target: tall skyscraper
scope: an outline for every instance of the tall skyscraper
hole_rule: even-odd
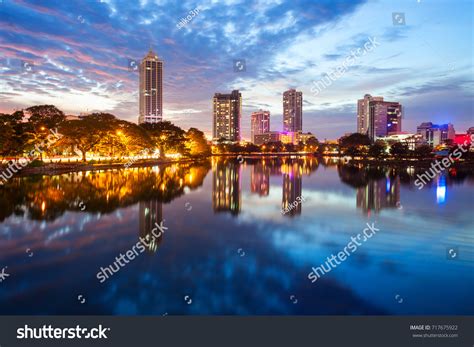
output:
[[[302,115],[303,117],[302,108],[303,100],[302,96],[302,92],[299,92],[294,89],[290,89],[283,93],[283,132],[295,132],[302,131]]]
[[[363,99],[358,99],[357,110],[357,132],[363,134],[368,134],[369,124],[369,105],[370,101],[383,101],[383,97],[373,97],[369,94],[366,94]]]
[[[218,140],[222,138],[228,141],[235,142],[240,141],[240,125],[242,109],[241,93],[237,90],[233,90],[230,94],[215,93],[213,100],[213,139]]]
[[[143,59],[140,64],[139,71],[139,124],[146,123],[154,123],[161,122],[163,118],[163,63],[151,49]]]
[[[260,135],[266,133],[270,131],[270,112],[268,111],[260,110],[252,113],[251,118],[251,140],[255,145],[255,135]]]

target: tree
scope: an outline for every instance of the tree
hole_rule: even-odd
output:
[[[157,123],[144,123],[140,125],[145,129],[146,129],[152,140],[155,146],[160,149],[160,156],[163,157],[167,153],[174,153],[187,154],[188,151],[185,145],[186,138],[185,137],[186,132],[184,130],[168,121],[164,121]]]
[[[94,113],[79,120],[71,120],[63,122],[60,126],[59,131],[64,137],[59,141],[61,145],[69,145],[80,151],[82,155],[82,161],[86,162],[86,153],[93,150],[102,142],[107,141],[110,136],[115,132],[114,125],[116,125],[116,119],[113,115],[105,113]]]
[[[186,136],[186,147],[190,154],[191,155],[207,155],[211,153],[211,148],[209,145],[203,132],[195,128],[190,128],[186,133],[185,138]]]
[[[369,151],[368,153],[370,156],[378,158],[384,154],[386,150],[386,143],[383,141],[377,140],[376,142],[369,147]]]
[[[421,158],[425,158],[430,156],[432,152],[432,150],[431,146],[427,145],[422,145],[415,148],[415,154],[416,156]]]
[[[17,111],[11,115],[7,114],[0,113],[0,156],[5,156],[21,154],[23,148],[24,136],[24,124],[22,121],[24,116],[22,111]]]
[[[306,142],[306,144],[305,144],[309,150],[309,151],[314,152],[319,145],[319,142],[316,137],[310,137]]]
[[[35,148],[39,148],[40,160],[43,160],[43,151],[48,151],[49,148],[44,148],[44,145],[49,136],[51,136],[51,131],[55,131],[58,127],[65,119],[64,113],[53,105],[37,105],[26,109],[25,111],[30,114],[27,124],[25,126],[25,134],[28,138],[25,145],[30,146],[30,149]]]
[[[371,140],[370,139],[367,135],[358,133],[354,133],[348,136],[344,136],[339,139],[339,143],[341,147],[361,146],[367,146],[371,144]]]
[[[352,146],[350,147],[349,147],[344,150],[344,154],[351,157],[354,157],[362,154],[362,153],[356,146]]]
[[[403,142],[396,142],[391,146],[390,151],[391,155],[398,157],[400,157],[407,156],[410,152],[407,144]]]
[[[30,115],[28,122],[32,123],[35,129],[40,127],[44,127],[48,129],[54,129],[58,127],[65,119],[64,113],[53,105],[38,105],[31,107],[27,108],[26,110]]]
[[[153,142],[147,131],[142,127],[136,124],[129,122],[121,120],[117,120],[116,130],[114,134],[116,142],[120,144],[120,152],[123,154],[137,154],[145,149],[149,149],[153,146]]]

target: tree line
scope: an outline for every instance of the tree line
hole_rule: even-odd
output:
[[[36,148],[40,154],[40,160],[43,160],[43,152],[50,156],[61,156],[80,155],[83,161],[86,161],[86,154],[91,153],[103,156],[115,157],[134,156],[159,150],[160,156],[164,156],[169,153],[178,153],[184,156],[196,156],[210,154],[211,150],[203,132],[195,128],[191,128],[186,131],[168,121],[152,124],[143,124],[139,125],[123,120],[118,119],[110,113],[94,113],[74,119],[68,119],[64,113],[53,105],[39,105],[16,111],[11,114],[0,113],[0,157],[19,157],[23,156]],[[48,146],[43,145],[52,132],[59,134],[59,140]]]

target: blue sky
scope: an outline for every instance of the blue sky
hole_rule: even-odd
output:
[[[459,134],[474,125],[473,94],[473,2],[469,0],[452,1],[440,0],[365,1],[361,0],[261,1],[232,0],[216,1],[130,1],[126,0],[68,1],[48,1],[0,0],[0,112],[11,112],[15,109],[43,103],[53,104],[70,114],[91,111],[110,112],[123,119],[136,122],[138,115],[138,74],[128,69],[128,59],[141,59],[151,46],[164,61],[164,118],[186,128],[197,127],[210,134],[212,129],[211,100],[214,93],[240,89],[244,104],[242,122],[244,139],[250,136],[250,113],[261,108],[271,110],[271,130],[282,130],[282,92],[290,87],[303,91],[304,105],[303,129],[315,134],[319,139],[336,138],[356,129],[356,101],[366,93],[383,96],[390,101],[400,101],[405,108],[402,130],[413,132],[422,121],[452,122]],[[351,51],[362,47],[369,37],[375,38],[379,45],[356,60],[341,77],[317,95],[311,92],[312,83],[342,64]],[[179,21],[197,7],[200,12],[183,28],[176,28]],[[233,59],[246,59],[246,72],[234,72]],[[405,16],[405,25],[393,25],[392,12],[402,12]],[[22,61],[30,64],[31,70],[24,69]]]

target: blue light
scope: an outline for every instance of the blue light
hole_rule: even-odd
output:
[[[438,180],[438,183],[436,192],[437,200],[437,204],[441,204],[445,203],[446,199],[446,180],[445,176],[440,176]]]
[[[389,193],[390,191],[391,183],[390,185],[390,180],[391,179],[387,178],[386,183],[386,193]]]

